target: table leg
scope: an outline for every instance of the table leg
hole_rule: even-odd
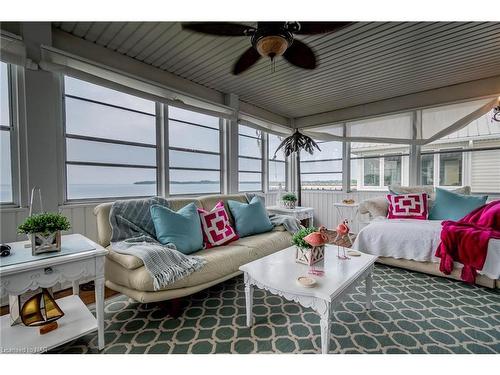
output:
[[[79,282],[80,281],[76,280],[72,282],[72,287],[73,295],[79,295]]]
[[[328,354],[329,350],[330,339],[331,319],[330,314],[331,312],[329,307],[326,312],[322,315],[320,320],[321,336],[321,346],[322,354]]]
[[[366,309],[369,310],[372,308],[372,289],[373,285],[372,274],[371,272],[366,278],[365,280],[366,296]]]
[[[104,277],[100,277],[95,280],[95,288],[96,310],[98,330],[98,345],[99,351],[103,349],[105,345],[104,330]]]
[[[246,307],[246,323],[247,327],[251,327],[253,324],[253,287],[250,283],[245,283],[245,287]]]

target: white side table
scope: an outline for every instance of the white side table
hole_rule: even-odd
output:
[[[352,246],[351,234],[357,233],[353,231],[355,225],[357,228],[358,222],[357,224],[358,219],[359,205],[358,203],[349,204],[343,203],[332,203],[336,209],[338,217],[338,221],[339,223],[345,219],[347,219],[349,223],[351,231],[348,235],[348,238]]]
[[[286,208],[277,206],[270,206],[266,207],[267,211],[272,214],[285,215],[293,216],[300,221],[308,220],[308,226],[312,228],[313,224],[314,208],[310,207],[304,207],[298,206],[293,209]]]
[[[59,326],[57,329],[41,336],[37,328],[25,326],[21,324],[10,326],[10,315],[5,315],[0,318],[0,353],[37,353],[44,352],[97,330],[99,350],[103,349],[105,344],[104,335],[104,260],[108,251],[94,242],[79,234],[62,236],[62,251],[57,253],[46,253],[35,256],[31,255],[31,248],[25,248],[27,241],[10,243],[11,249],[11,255],[0,259],[0,297],[7,296],[11,297],[20,295],[30,290],[53,287],[56,283],[71,282],[73,287],[73,295],[55,300],[65,314],[58,322]],[[97,320],[78,296],[79,288],[79,281],[85,278],[95,280],[96,314]]]

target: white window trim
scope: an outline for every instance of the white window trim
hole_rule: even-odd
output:
[[[238,178],[238,193],[267,193],[268,177],[266,171],[268,170],[267,153],[267,133],[259,128],[250,126],[246,124],[242,124],[238,123],[237,141],[238,143],[237,165],[238,175],[241,173],[252,173],[256,175],[260,173],[261,177],[261,190],[246,191],[246,190],[243,191],[239,189],[240,184],[239,177]],[[259,158],[240,155],[240,151],[239,142],[240,136],[252,138],[256,139],[257,138],[245,135],[240,135],[239,130],[239,126],[244,126],[250,128],[261,131],[262,136],[261,149],[261,172],[253,171],[241,171],[239,165],[239,158],[245,158],[250,159],[259,160]]]

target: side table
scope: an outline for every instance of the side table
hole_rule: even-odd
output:
[[[313,227],[314,213],[314,208],[310,207],[304,207],[298,206],[293,209],[290,209],[278,206],[270,206],[266,207],[267,211],[272,214],[285,215],[293,216],[300,221],[307,220],[307,227]]]
[[[11,326],[10,315],[5,315],[0,318],[0,353],[41,353],[95,331],[98,335],[98,346],[99,350],[103,349],[105,344],[104,335],[104,260],[108,251],[94,242],[79,234],[64,235],[61,240],[62,248],[60,252],[46,253],[35,256],[31,255],[31,249],[24,246],[28,241],[10,243],[11,249],[11,255],[0,259],[0,297],[9,296],[9,301],[30,290],[53,287],[56,283],[71,282],[73,289],[73,295],[55,300],[65,314],[58,322],[59,326],[57,329],[41,336],[36,327],[27,327],[21,324]],[[93,279],[95,283],[96,313],[96,319],[78,295],[79,291],[79,282],[83,279]]]

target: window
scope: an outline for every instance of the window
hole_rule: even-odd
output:
[[[64,82],[65,102],[66,180],[66,199],[70,200],[146,196],[157,195],[157,148],[155,103],[144,99],[69,77],[65,77]]]
[[[13,170],[12,149],[13,135],[12,131],[13,127],[11,93],[11,66],[0,61],[0,159],[0,203],[5,204],[14,203]]]
[[[409,147],[405,145],[376,143],[359,143],[353,142],[351,145],[351,190],[381,190],[390,185],[407,185],[409,181]]]
[[[239,184],[239,192],[252,191],[262,191],[263,189],[262,169],[263,149],[263,135],[262,131],[243,125],[239,125],[239,134],[238,138],[239,146],[238,168]]]
[[[169,195],[211,193],[221,193],[220,123],[219,118],[174,107],[168,107],[169,169]]]
[[[284,154],[281,150],[276,153],[276,157],[274,157],[275,152],[283,140],[285,138],[268,133],[268,190],[278,190],[280,185],[283,190],[286,190],[286,163]]]
[[[432,142],[422,147],[421,172],[422,177],[421,184],[445,187],[470,186],[472,191],[478,193],[500,193],[500,136],[500,123],[491,121],[492,113],[487,113],[463,128],[438,140]]]
[[[342,190],[342,142],[331,141],[329,142],[316,142],[322,151],[315,151],[313,156],[306,152],[302,151],[300,156],[301,158],[300,164],[301,172],[301,188],[304,190]]]

